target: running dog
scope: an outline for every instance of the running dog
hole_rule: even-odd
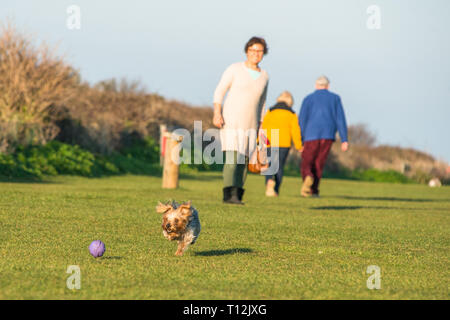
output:
[[[156,207],[156,212],[163,214],[162,224],[163,234],[169,241],[178,240],[178,247],[175,256],[182,256],[185,251],[190,245],[195,243],[199,235],[201,228],[197,210],[192,206],[190,201],[186,203],[179,204],[174,201],[164,204],[160,202]]]

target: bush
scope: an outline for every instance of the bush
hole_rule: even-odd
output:
[[[203,144],[202,149],[197,151],[198,152],[198,156],[201,157],[201,163],[197,164],[195,164],[195,158],[196,152],[194,148],[194,145],[192,143],[191,150],[191,159],[190,164],[181,164],[180,167],[185,169],[193,171],[201,172],[208,171],[222,171],[223,169],[223,164],[214,163],[210,164],[206,163],[204,158],[203,155],[204,149],[207,145]],[[222,157],[223,162],[225,159],[225,157],[222,151],[220,151],[221,154],[223,158]]]
[[[433,179],[433,176],[432,175],[421,170],[417,170],[413,175],[412,173],[412,179],[417,182],[423,184],[427,184],[432,177]]]
[[[324,169],[323,178],[338,179],[350,180],[369,181],[380,182],[403,183],[410,183],[415,181],[410,179],[404,175],[396,171],[392,170],[382,171],[375,169],[359,169],[351,170],[345,167],[341,166],[329,166]],[[290,176],[300,176],[300,170],[298,166],[292,162],[289,162],[285,167],[285,175]]]
[[[356,170],[352,172],[351,177],[356,180],[369,181],[380,182],[403,183],[411,183],[412,181],[404,175],[396,171],[392,170],[382,171],[375,169],[369,169],[367,170]]]
[[[348,126],[348,138],[351,144],[355,144],[362,145],[370,147],[374,146],[376,142],[376,137],[373,133],[369,131],[366,124],[354,124],[356,125],[352,125]]]
[[[148,137],[143,139],[133,139],[130,147],[126,147],[119,151],[120,154],[128,158],[133,158],[145,161],[151,163],[159,163],[159,158],[160,150],[159,145],[152,137]]]
[[[76,145],[71,145],[56,141],[50,142],[42,146],[17,147],[16,152],[12,154],[0,154],[0,176],[11,178],[25,178],[40,179],[46,175],[52,176],[60,174],[69,175],[76,175],[90,177],[96,177],[106,175],[129,174],[160,175],[162,170],[159,164],[159,147],[154,139],[150,138],[143,139],[135,139],[130,147],[125,148],[108,156],[94,154]],[[338,170],[325,171],[323,177],[328,178],[397,183],[410,183],[414,181],[394,170],[382,171],[375,169],[362,170],[362,169],[352,171],[342,167]],[[198,165],[194,164],[180,164],[180,171],[184,173],[194,173],[200,171],[222,171],[222,165],[214,164],[210,165],[203,163]],[[285,174],[299,176],[299,169],[291,163],[285,167]],[[193,163],[193,151],[191,154]]]
[[[53,114],[52,105],[67,102],[73,95],[73,89],[79,81],[79,74],[60,57],[54,54],[55,50],[44,43],[36,47],[32,42],[32,38],[18,32],[13,25],[10,23],[0,26],[0,95],[3,99],[0,99],[0,152],[11,151],[18,145],[43,144],[53,139],[58,134],[58,129],[52,120]]]
[[[116,153],[104,159],[106,161],[111,163],[118,169],[119,173],[126,174],[126,173],[133,174],[156,175],[160,174],[161,170],[159,164],[151,163],[141,159],[137,159],[130,156],[125,156]]]
[[[159,162],[159,149],[153,139],[149,138],[141,141],[135,141],[132,147],[124,149],[109,156],[98,155],[96,156],[90,152],[83,149],[76,145],[71,145],[55,141],[50,142],[42,146],[19,146],[13,154],[8,155],[4,154],[0,154],[0,176],[11,178],[28,178],[41,179],[44,175],[52,176],[60,174],[69,175],[76,175],[89,177],[130,173],[135,174],[145,174],[154,175],[160,173]]]
[[[120,172],[118,168],[112,163],[104,159],[98,159],[91,153],[82,149],[78,146],[74,146],[62,143],[56,141],[52,141],[42,146],[18,146],[14,154],[8,155],[0,154],[0,175],[6,177],[13,178],[41,178],[45,175],[53,176],[60,174],[88,176],[98,176],[104,174],[115,174]]]
[[[18,178],[38,178],[42,176],[42,172],[34,170],[28,167],[22,163],[18,163],[12,155],[8,155],[0,154],[0,176],[4,177],[13,178],[11,177]]]

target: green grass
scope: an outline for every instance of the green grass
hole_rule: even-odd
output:
[[[220,173],[200,173],[196,179],[184,177],[178,190],[162,190],[160,177],[128,176],[102,178],[54,177],[44,183],[16,182],[0,182],[0,299],[449,299],[449,293],[450,187],[430,188],[422,185],[373,183],[324,179],[322,185],[322,197],[318,199],[299,198],[300,178],[285,177],[280,198],[264,198],[263,177],[250,175],[246,182],[245,207],[221,204],[222,183]],[[189,249],[183,257],[175,257],[176,243],[169,242],[161,235],[161,217],[154,211],[157,200],[191,200],[199,212],[203,230],[196,244]],[[67,270],[68,265],[78,265],[81,270],[81,290],[66,289]],[[381,290],[368,290],[366,269],[370,264],[381,267]],[[107,249],[104,257],[96,259],[89,255],[88,246],[95,238],[104,241]]]

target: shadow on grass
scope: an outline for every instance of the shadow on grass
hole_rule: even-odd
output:
[[[223,177],[219,174],[215,175],[202,175],[201,171],[197,174],[185,173],[181,173],[179,174],[179,178],[183,180],[187,180],[206,181],[221,180],[222,178]]]
[[[450,200],[438,199],[422,199],[406,198],[386,197],[366,197],[346,196],[335,196],[335,198],[338,198],[350,200],[366,200],[387,201],[391,201],[412,202],[450,202]]]
[[[16,178],[0,177],[0,183],[26,183],[45,184],[62,184],[62,182],[58,182],[49,180],[43,180],[35,178]]]
[[[252,249],[248,248],[232,248],[234,249],[218,250],[213,250],[205,251],[195,252],[195,255],[200,256],[219,256],[235,254],[248,253],[252,253],[253,251]]]
[[[379,206],[321,206],[319,207],[313,207],[309,209],[318,210],[349,210],[368,209],[398,209],[398,208]]]
[[[309,209],[316,210],[350,210],[367,209],[371,209],[392,210],[406,210],[415,211],[413,210],[420,211],[428,210],[439,211],[444,211],[449,209],[447,208],[419,208],[397,207],[375,206],[322,206],[318,207],[312,207]]]
[[[105,256],[107,257],[102,257],[102,260],[120,260],[123,258],[120,256]]]
[[[321,206],[319,207],[313,207],[310,209],[317,210],[355,210],[365,208],[362,206]]]

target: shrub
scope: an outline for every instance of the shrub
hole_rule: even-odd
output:
[[[376,137],[373,133],[369,131],[366,124],[357,124],[353,125],[349,125],[348,128],[348,138],[351,144],[355,144],[367,146],[371,147],[375,145],[376,141]]]
[[[76,145],[70,145],[56,141],[52,141],[42,146],[19,146],[13,154],[0,154],[0,176],[11,178],[35,178],[40,179],[46,175],[52,176],[60,174],[69,175],[76,175],[89,177],[130,173],[133,174],[142,174],[155,175],[160,174],[161,170],[159,166],[159,150],[154,140],[150,138],[140,141],[136,141],[134,145],[121,151],[121,153],[116,152],[109,156],[99,155],[95,155],[88,151]]]
[[[116,174],[121,172],[113,163],[105,159],[98,159],[91,153],[82,149],[78,146],[74,146],[55,141],[53,141],[41,146],[19,146],[14,153],[10,155],[0,154],[0,175],[5,177],[16,178],[41,178],[45,175],[53,176],[59,174],[90,176],[98,176],[104,174]]]
[[[417,170],[417,171],[413,173],[411,178],[415,181],[422,184],[427,184],[432,177],[433,179],[433,176],[432,175],[421,170]]]
[[[2,25],[0,31],[0,95],[3,99],[0,99],[0,152],[9,151],[18,145],[43,144],[54,138],[58,132],[58,128],[52,121],[52,105],[66,102],[73,94],[73,88],[79,80],[77,73],[59,57],[55,54],[55,50],[44,43],[39,46],[34,46],[30,38],[18,32],[12,24]]]
[[[129,158],[133,158],[145,161],[151,163],[159,163],[159,157],[160,151],[159,144],[151,137],[146,137],[148,138],[140,139],[136,138],[132,140],[131,145],[122,149],[121,149],[119,153]]]
[[[0,177],[17,178],[38,178],[42,177],[42,173],[40,170],[36,170],[36,168],[29,168],[22,163],[17,162],[15,158],[11,155],[0,154]]]
[[[404,175],[396,171],[392,170],[381,171],[376,169],[369,169],[367,170],[354,170],[351,175],[351,179],[352,178],[356,180],[369,181],[380,182],[403,183],[411,183],[412,181]]]

